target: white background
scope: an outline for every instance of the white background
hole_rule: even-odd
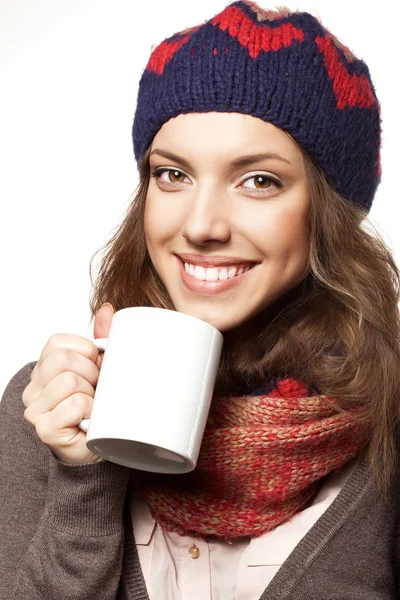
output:
[[[142,2],[135,0],[0,0],[0,175],[1,337],[0,394],[13,374],[28,362],[36,360],[51,333],[64,332],[90,336],[88,300],[90,289],[88,266],[91,256],[108,238],[121,219],[137,183],[137,172],[132,150],[131,133],[138,83],[153,46],[176,32],[210,18],[225,7],[229,0],[203,0],[196,2],[177,0]],[[368,64],[381,102],[384,133],[382,156],[384,176],[371,212],[371,221],[376,224],[398,257],[400,253],[398,162],[398,145],[400,137],[398,90],[399,40],[396,1],[384,0],[377,5],[359,0],[337,0],[333,2],[313,0],[285,0],[284,4],[292,9],[306,10],[320,16],[323,23]],[[276,8],[269,0],[259,0],[262,8]]]

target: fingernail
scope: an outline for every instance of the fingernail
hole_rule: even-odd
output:
[[[111,307],[114,311],[114,308],[111,303],[107,302],[105,304],[104,302],[101,306],[101,308],[105,307],[106,306]]]

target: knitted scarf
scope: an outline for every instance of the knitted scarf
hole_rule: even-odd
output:
[[[273,389],[266,394],[214,398],[204,435],[196,470],[184,475],[157,475],[143,472],[139,474],[141,488],[154,519],[168,530],[186,535],[213,536],[229,540],[245,536],[258,536],[276,527],[307,506],[316,495],[326,475],[338,469],[359,452],[366,445],[368,433],[367,413],[365,408],[355,408],[339,411],[328,397],[311,393],[301,382],[288,378],[276,381]]]

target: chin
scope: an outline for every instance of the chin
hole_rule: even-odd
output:
[[[232,330],[239,326],[247,320],[248,320],[248,315],[241,315],[229,314],[229,310],[216,310],[215,307],[206,307],[198,305],[190,306],[178,306],[175,307],[177,311],[200,319],[212,325],[222,333]]]

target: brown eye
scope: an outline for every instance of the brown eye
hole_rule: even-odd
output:
[[[173,183],[181,182],[184,180],[185,176],[183,173],[177,170],[169,170],[168,173],[168,179]]]
[[[261,175],[257,175],[259,176],[254,177],[255,187],[259,189],[265,189],[269,188],[272,184],[272,182],[271,178]]]
[[[187,183],[185,180],[185,178],[189,179],[184,173],[177,169],[162,167],[156,169],[151,172],[151,177],[155,178],[156,181],[163,184]]]
[[[272,192],[283,187],[282,183],[270,176],[266,174],[259,173],[249,177],[242,183],[242,187],[247,190],[252,191],[268,191],[268,193]]]

